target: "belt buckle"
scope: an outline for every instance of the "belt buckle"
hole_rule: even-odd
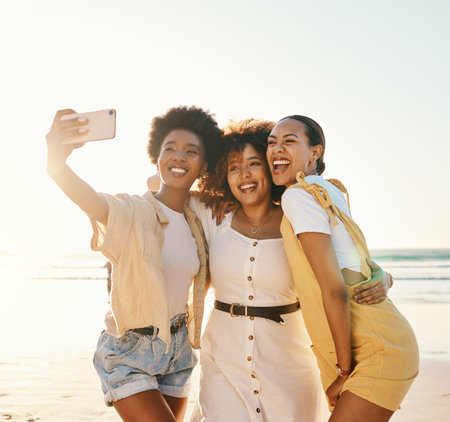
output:
[[[234,307],[237,306],[243,306],[242,304],[236,303],[232,303],[230,306],[230,310],[229,310],[231,317],[238,317],[247,316],[247,306],[245,306],[245,310],[244,315],[242,315],[234,314]]]

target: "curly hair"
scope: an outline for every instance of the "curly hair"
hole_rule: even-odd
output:
[[[153,118],[148,139],[147,151],[152,163],[156,165],[160,152],[162,143],[169,132],[176,129],[185,129],[191,131],[200,138],[205,150],[205,160],[208,169],[213,169],[221,154],[221,140],[222,132],[219,127],[212,114],[198,107],[192,106],[179,106],[169,109],[164,115]]]
[[[231,153],[242,152],[247,145],[251,145],[266,161],[267,139],[275,123],[270,121],[254,119],[247,119],[238,122],[232,121],[228,126],[224,128],[224,134],[222,138],[223,146],[223,153],[215,168],[212,172],[201,179],[199,186],[202,201],[210,205],[217,201],[221,201],[225,200],[236,201],[228,184],[227,179],[228,159]],[[271,193],[273,202],[279,202],[283,193],[285,188],[272,183]]]

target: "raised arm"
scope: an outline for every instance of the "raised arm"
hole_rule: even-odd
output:
[[[57,184],[66,195],[70,199],[82,209],[89,216],[103,224],[107,224],[108,214],[108,205],[105,199],[100,196],[93,188],[76,175],[66,163],[66,161],[74,149],[82,147],[84,143],[63,143],[68,141],[72,142],[86,133],[88,120],[73,119],[62,121],[61,117],[65,115],[74,113],[74,110],[66,109],[57,112],[50,130],[46,137],[47,143],[47,173]]]
[[[297,236],[320,286],[324,308],[335,346],[337,357],[337,363],[342,370],[346,371],[350,371],[352,366],[351,343],[351,321],[349,300],[349,296],[338,263],[332,243],[330,235],[322,233],[308,232],[297,234]],[[335,405],[343,385],[348,376],[338,376],[334,382],[328,388],[326,393],[329,398],[331,405]]]

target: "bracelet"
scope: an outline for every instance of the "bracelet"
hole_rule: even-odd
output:
[[[344,370],[338,365],[340,364],[336,364],[336,372],[338,376],[342,377],[347,376],[352,372],[352,368],[351,368],[348,370]]]

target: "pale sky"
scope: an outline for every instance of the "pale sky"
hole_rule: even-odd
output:
[[[80,112],[108,108],[117,108],[117,135],[114,140],[92,143],[74,153],[68,164],[98,191],[144,193],[146,178],[154,172],[145,151],[150,119],[174,105],[197,105],[211,110],[223,126],[228,120],[255,117],[277,120],[289,114],[305,114],[322,124],[327,141],[325,177],[341,179],[349,190],[353,216],[364,231],[370,248],[391,247],[450,247],[449,140],[450,82],[450,2],[437,0],[271,1],[229,0],[225,1],[79,0],[0,1],[1,66],[0,71],[2,139],[0,143],[0,176],[3,199],[0,211],[0,252],[45,253],[88,252],[91,232],[88,219],[58,189],[45,172],[45,137],[57,108],[71,108]]]

